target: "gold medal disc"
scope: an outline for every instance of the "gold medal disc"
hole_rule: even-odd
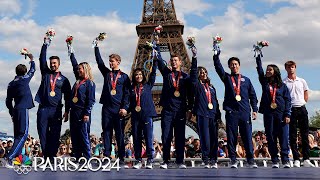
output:
[[[211,103],[209,103],[208,106],[209,109],[213,109],[213,104]]]
[[[240,95],[236,95],[235,99],[238,101],[241,101],[241,96]]]
[[[51,91],[50,94],[51,97],[54,97],[55,96],[55,92],[53,91]]]
[[[141,111],[141,106],[136,106],[135,109],[138,113],[139,112]]]
[[[114,89],[111,90],[111,95],[116,95],[116,90]]]
[[[174,94],[175,97],[180,97],[180,92],[179,91],[175,91]]]
[[[270,107],[273,109],[276,109],[277,108],[277,104],[275,103],[271,103]]]
[[[76,97],[75,97],[72,99],[73,103],[77,103],[78,102],[78,98]]]

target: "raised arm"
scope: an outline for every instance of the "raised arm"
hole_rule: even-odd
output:
[[[34,75],[35,71],[35,62],[33,60],[33,56],[32,54],[28,54],[28,56],[30,59],[30,68],[26,75],[25,74],[23,78],[28,80],[29,83],[30,81]]]
[[[191,82],[194,86],[197,82],[198,84],[198,79],[197,75],[198,77],[197,66],[197,57],[192,57],[192,61],[191,65],[190,76]]]
[[[159,45],[158,44],[156,45],[157,49],[156,49],[158,53],[156,54],[157,58],[159,71],[160,71],[162,75],[167,74],[171,71],[170,70],[164,63],[164,60],[162,58]]]
[[[149,76],[148,84],[151,86],[153,86],[155,82],[156,78],[156,74],[157,66],[158,63],[157,60],[154,59],[153,62],[152,70]]]
[[[93,106],[95,102],[95,83],[93,81],[89,80],[91,82],[87,83],[86,98],[87,96],[87,98],[85,106],[85,110],[84,115],[89,116],[91,113]]]
[[[260,83],[264,83],[265,81],[264,71],[263,71],[261,59],[261,55],[259,54],[256,58],[257,70],[259,78]]]
[[[40,56],[39,58],[40,70],[42,75],[50,71],[50,70],[47,64],[46,57],[47,49],[48,45],[47,44],[43,44],[41,50]]]
[[[249,98],[252,109],[253,112],[257,112],[258,110],[258,109],[257,105],[258,101],[257,99],[255,90],[250,80],[249,81],[250,85],[249,90]]]
[[[226,79],[225,71],[221,63],[219,58],[220,52],[218,54],[213,56],[213,58],[215,69],[221,80],[224,81],[225,77]]]
[[[104,75],[110,72],[109,68],[106,67],[104,63],[100,54],[99,47],[95,47],[94,49],[95,51],[95,55],[96,61],[98,65],[98,67],[101,73]]]
[[[71,53],[70,57],[71,63],[73,67],[73,71],[76,79],[79,79],[78,66],[77,60],[76,59],[74,53]]]

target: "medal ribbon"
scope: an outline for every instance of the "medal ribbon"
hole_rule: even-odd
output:
[[[204,83],[206,84],[202,84],[205,90],[206,96],[207,96],[208,104],[212,103],[211,100],[211,94],[210,89],[208,83]]]
[[[181,74],[181,70],[180,72],[179,70],[177,80],[175,78],[174,72],[171,73],[173,82],[173,85],[176,91],[179,91],[179,82]]]
[[[78,90],[81,85],[84,84],[84,83],[87,79],[86,78],[81,81],[78,80],[76,86],[75,87],[75,91],[74,89],[75,93],[74,97],[77,97]]]
[[[277,84],[276,83],[274,88],[273,89],[272,85],[269,84],[270,96],[271,94],[272,99],[272,103],[275,103],[276,95],[277,88]]]
[[[50,75],[50,83],[51,91],[54,91],[55,89],[56,82],[60,75],[60,73],[59,71],[53,80],[53,74]]]
[[[236,93],[236,95],[240,95],[240,88],[241,78],[241,74],[239,74],[238,78],[238,82],[237,87],[235,81],[234,76],[231,76],[232,84],[234,88],[234,90]]]
[[[136,101],[137,105],[135,106],[140,106],[140,101],[141,93],[143,88],[142,84],[140,84],[139,89],[138,91],[136,86],[135,88],[134,88],[136,96]]]
[[[117,89],[116,88],[117,81],[120,76],[121,71],[119,70],[115,79],[115,81],[113,77],[113,73],[111,70],[110,74],[112,89],[113,90]]]

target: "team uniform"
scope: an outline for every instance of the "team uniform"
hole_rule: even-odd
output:
[[[60,143],[59,141],[60,137],[62,121],[62,94],[64,95],[65,105],[65,112],[68,113],[70,108],[71,92],[71,88],[69,80],[59,72],[54,72],[49,69],[46,60],[47,45],[43,44],[40,55],[40,67],[42,78],[40,86],[36,95],[35,99],[39,104],[37,115],[37,128],[41,145],[42,151],[45,158],[49,157],[51,159],[56,156]]]
[[[227,141],[229,157],[231,161],[232,167],[237,167],[238,163],[236,156],[236,148],[238,133],[238,126],[240,133],[246,152],[246,156],[248,164],[253,167],[256,167],[254,160],[252,138],[252,133],[251,110],[250,105],[251,105],[253,112],[257,112],[257,99],[255,91],[249,78],[246,77],[241,74],[230,74],[225,72],[223,68],[218,55],[214,55],[213,58],[215,68],[217,73],[225,86],[225,93],[223,105],[223,109],[227,112],[225,116],[226,120]]]
[[[190,74],[190,78],[193,86],[195,98],[194,106],[193,110],[193,114],[195,114],[197,118],[197,122],[200,140],[201,143],[202,159],[205,165],[211,164],[211,165],[215,166],[217,161],[218,139],[218,120],[221,119],[221,115],[215,89],[211,84],[206,83],[202,83],[198,78],[197,62],[197,58],[193,56]]]
[[[163,77],[163,86],[159,105],[160,104],[163,108],[161,114],[162,143],[163,143],[163,166],[165,169],[170,159],[170,153],[171,143],[173,136],[173,129],[175,136],[176,162],[179,166],[183,164],[184,156],[185,136],[186,114],[187,110],[192,110],[192,97],[190,92],[191,88],[191,84],[189,76],[187,73],[181,71],[171,70],[165,65],[161,56],[160,51],[157,52],[157,58],[159,69]],[[189,103],[187,107],[187,98]]]
[[[70,131],[71,135],[73,152],[74,156],[78,159],[83,156],[88,160],[91,156],[90,132],[91,118],[91,113],[93,106],[95,102],[95,87],[96,87],[94,82],[88,79],[83,79],[79,77],[78,71],[78,64],[73,52],[71,53],[70,58],[73,68],[74,73],[77,81],[75,83],[72,89],[72,100],[70,112]],[[89,116],[89,121],[85,122],[83,120],[83,116]]]
[[[147,157],[147,161],[148,167],[152,166],[154,149],[153,144],[153,121],[152,117],[156,117],[157,115],[153,101],[152,94],[152,89],[155,82],[156,76],[157,63],[158,62],[154,61],[151,72],[149,78],[147,82],[143,84],[132,85],[130,93],[130,103],[131,119],[133,139],[135,155],[135,159],[139,162],[141,162],[142,141],[143,137],[145,138]]]
[[[28,136],[29,122],[29,109],[33,108],[34,106],[33,100],[30,88],[29,83],[34,75],[35,71],[35,65],[34,61],[30,61],[31,65],[29,70],[26,75],[22,76],[16,76],[13,81],[10,82],[7,89],[6,105],[9,110],[9,113],[12,118],[14,127],[14,143],[11,149],[7,155],[7,160],[11,163],[12,159],[21,154],[25,142]],[[13,108],[12,101],[14,101],[14,106]]]
[[[289,125],[284,121],[285,117],[290,118],[291,114],[291,99],[289,91],[286,85],[282,84],[280,87],[276,84],[269,84],[263,70],[260,55],[256,56],[257,70],[262,88],[262,95],[260,104],[259,109],[259,113],[263,114],[264,123],[268,144],[268,149],[271,156],[271,159],[276,168],[278,167],[279,157],[278,153],[279,151],[277,146],[278,138],[281,149],[281,160],[283,165],[289,165],[289,129]]]
[[[117,142],[118,150],[118,156],[121,162],[123,162],[125,155],[124,132],[125,120],[119,114],[119,109],[124,109],[128,111],[129,107],[129,100],[130,80],[127,74],[118,70],[111,70],[106,67],[101,57],[98,47],[95,47],[95,55],[98,67],[104,78],[104,83],[102,92],[100,100],[100,103],[103,104],[102,111],[102,125],[104,145],[104,155],[110,158],[112,147],[112,141],[113,129],[115,130],[115,134]]]

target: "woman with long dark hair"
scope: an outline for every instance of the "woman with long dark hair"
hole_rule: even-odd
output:
[[[264,74],[261,61],[261,55],[256,56],[257,69],[258,73],[260,82],[262,86],[262,95],[259,109],[259,113],[262,113],[264,121],[265,131],[267,138],[269,152],[273,163],[272,168],[279,168],[279,160],[277,144],[279,138],[281,150],[281,160],[284,168],[290,168],[288,153],[289,155],[289,126],[291,111],[291,99],[289,91],[286,85],[282,81],[280,70],[277,66],[273,64],[269,64],[266,69],[266,73]]]
[[[194,102],[193,114],[196,115],[199,133],[202,155],[202,159],[206,168],[218,168],[217,163],[218,137],[218,120],[221,119],[221,115],[215,89],[213,85],[210,83],[210,79],[208,76],[208,72],[206,68],[199,66],[198,68],[197,65],[196,48],[193,46],[192,51],[193,55],[190,76],[190,78],[194,88],[195,104]]]
[[[152,94],[152,89],[155,82],[157,65],[157,61],[154,60],[151,72],[148,81],[145,75],[143,69],[139,68],[135,69],[132,74],[132,84],[130,92],[130,103],[131,119],[133,139],[135,158],[137,161],[136,165],[133,166],[134,169],[140,169],[142,166],[142,139],[144,136],[146,145],[147,160],[146,169],[153,169],[153,155],[154,151],[153,142],[153,121],[152,117],[156,117],[157,115],[153,101]]]

